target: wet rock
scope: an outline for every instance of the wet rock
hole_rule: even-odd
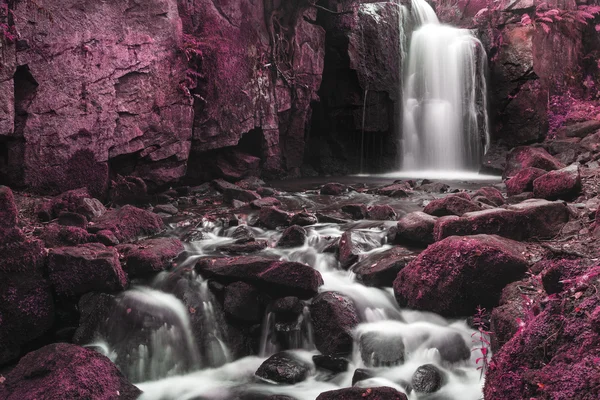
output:
[[[57,224],[49,224],[43,228],[38,237],[42,240],[47,248],[67,246],[74,246],[94,241],[94,235],[90,235],[87,231],[81,228],[69,226],[61,226]]]
[[[440,182],[437,182],[433,183],[424,183],[418,186],[416,189],[430,193],[445,193],[449,191],[450,187],[446,184]]]
[[[493,206],[501,206],[505,204],[505,200],[501,192],[497,189],[493,187],[482,187],[470,196],[474,199],[481,197],[485,198],[489,200]]]
[[[357,368],[354,372],[352,379],[352,386],[356,385],[357,382],[375,377],[376,375],[373,371],[368,369],[362,368]]]
[[[434,227],[437,217],[432,216],[423,212],[418,211],[407,214],[399,220],[396,228],[396,232],[393,238],[393,243],[398,244],[408,244],[425,245],[433,243],[434,239],[433,235]]]
[[[367,398],[370,400],[407,400],[406,395],[390,387],[380,387],[366,388],[353,387],[324,392],[319,395],[316,400],[363,400]]]
[[[274,301],[271,306],[271,312],[275,313],[277,321],[296,321],[298,317],[302,313],[304,309],[304,305],[302,301],[298,298],[293,296],[288,296],[286,297],[280,298]]]
[[[358,261],[361,254],[369,251],[381,246],[381,242],[380,239],[370,232],[366,232],[354,230],[350,230],[343,233],[340,239],[339,246],[339,258],[342,268],[347,269],[352,265]]]
[[[297,213],[292,217],[291,222],[292,225],[306,226],[313,225],[319,222],[316,215],[305,211],[301,212]]]
[[[323,186],[320,191],[321,196],[322,195],[327,195],[338,196],[347,192],[348,192],[349,188],[345,185],[337,183],[328,183]]]
[[[149,199],[147,186],[144,180],[138,177],[132,176],[124,176],[118,175],[115,181],[112,181],[109,195],[111,202],[116,205],[139,204],[147,203]]]
[[[581,179],[579,167],[578,165],[571,165],[571,166],[558,170],[549,172],[546,174],[535,179],[533,183],[533,192],[536,197],[550,200],[563,199],[573,199],[581,192]]]
[[[160,238],[141,241],[131,245],[122,245],[118,247],[124,261],[123,268],[130,278],[134,278],[148,276],[172,267],[172,262],[184,249],[183,243],[175,238]]]
[[[468,212],[479,211],[482,209],[478,205],[467,199],[462,196],[455,195],[451,195],[443,198],[431,201],[424,209],[424,213],[439,217],[449,215],[462,215]]]
[[[325,214],[318,212],[316,214],[319,223],[327,223],[344,224],[348,222],[349,221],[341,216],[330,214]]]
[[[351,270],[356,274],[357,280],[367,286],[380,287],[391,287],[399,271],[403,269],[407,264],[416,257],[413,253],[401,247],[395,247],[391,249],[383,252],[373,254],[368,256],[354,265]]]
[[[90,220],[99,217],[105,213],[106,209],[99,200],[93,198],[85,188],[70,190],[43,203],[38,211],[38,218],[42,221],[49,221],[57,217],[63,211],[79,213],[83,215]]]
[[[412,188],[406,181],[401,183],[397,183],[390,185],[377,189],[377,194],[385,196],[400,198],[404,198],[409,196],[412,192]]]
[[[366,205],[362,204],[347,204],[349,205],[344,205],[341,209],[344,213],[348,214],[351,218],[355,220],[359,220],[367,218],[368,210]]]
[[[367,367],[389,367],[399,365],[403,363],[405,358],[405,347],[401,336],[396,334],[392,334],[381,332],[371,331],[362,333],[358,338],[361,357]]]
[[[461,334],[456,332],[448,331],[441,334],[437,334],[432,336],[424,343],[424,347],[437,349],[442,359],[447,362],[454,363],[469,359],[471,355],[471,351]]]
[[[259,209],[263,207],[273,206],[277,206],[281,205],[281,203],[278,199],[271,197],[266,197],[264,198],[251,201],[250,205],[254,208]]]
[[[310,298],[317,294],[319,286],[323,283],[320,273],[309,266],[301,263],[280,261],[270,258],[251,256],[244,257],[224,258],[208,258],[199,260],[196,266],[196,270],[205,277],[211,277],[224,282],[242,281],[253,284],[259,289],[275,296],[296,296],[300,298]]]
[[[375,205],[368,208],[367,213],[367,218],[374,220],[395,220],[397,216],[396,212],[391,206],[387,205]]]
[[[426,364],[417,368],[417,369],[413,374],[411,381],[412,386],[416,392],[425,393],[433,393],[439,390],[443,384],[444,378],[444,373],[439,368],[432,364]]]
[[[556,135],[558,137],[567,137],[572,138],[574,137],[583,138],[592,133],[600,129],[600,121],[596,120],[591,120],[564,126],[557,130]]]
[[[64,226],[76,227],[86,229],[88,224],[88,221],[86,217],[80,214],[76,213],[63,211],[59,214],[58,219],[58,224]]]
[[[177,207],[172,204],[159,204],[154,207],[153,212],[158,213],[162,213],[170,215],[175,215],[179,213],[179,211]]]
[[[78,308],[80,312],[80,316],[79,325],[73,337],[73,343],[83,345],[91,343],[95,340],[101,327],[111,315],[116,301],[115,296],[111,294],[91,292],[83,295],[79,300],[78,304]]]
[[[514,196],[520,194],[524,192],[533,192],[533,184],[534,180],[547,173],[545,170],[537,168],[532,167],[528,167],[516,173],[513,177],[509,179],[505,182],[507,189],[507,194],[510,196]]]
[[[236,181],[236,185],[244,189],[252,190],[256,191],[257,190],[265,185],[265,182],[259,178],[254,176],[250,176],[250,177],[245,178],[237,182]]]
[[[303,246],[307,238],[307,234],[305,229],[302,226],[292,225],[285,230],[277,243],[277,247],[286,248],[299,247]]]
[[[493,235],[476,235],[465,237],[452,236],[430,246],[399,273],[394,283],[394,292],[399,304],[404,307],[435,312],[445,316],[471,315],[477,306],[490,307],[497,305],[502,289],[509,283],[519,279],[526,272],[527,264],[522,254],[524,248],[520,243]]]
[[[265,380],[278,383],[293,384],[303,381],[309,376],[311,369],[311,365],[299,359],[291,353],[287,352],[280,352],[268,358],[259,368],[255,374],[258,377]]]
[[[228,187],[223,190],[224,202],[231,204],[235,200],[243,202],[251,202],[257,200],[261,198],[256,192],[240,188],[234,185],[234,187]]]
[[[357,310],[351,299],[337,292],[323,292],[316,297],[311,304],[310,309],[314,332],[315,344],[318,350],[325,355],[347,355],[351,353],[353,344],[353,338],[352,331],[357,326],[360,321]]]
[[[500,208],[466,213],[461,217],[451,216],[439,218],[436,222],[434,230],[434,237],[436,241],[452,236],[466,236],[480,234],[493,234],[517,240],[522,240],[528,237],[528,232],[517,222],[519,215],[513,211]]]
[[[547,171],[550,171],[564,168],[564,165],[542,148],[525,146],[514,148],[507,156],[506,167],[502,178],[510,178],[516,175],[520,171],[529,167],[533,167]]]
[[[212,186],[218,191],[222,193],[227,189],[234,189],[232,190],[242,189],[242,188],[232,183],[226,181],[222,179],[216,179],[211,182]]]
[[[267,187],[259,187],[256,191],[260,196],[267,197],[276,195],[278,193],[275,189]]]
[[[247,241],[243,241],[242,243],[238,243],[228,244],[217,247],[217,250],[221,252],[233,255],[242,255],[256,253],[266,249],[268,245],[267,241],[263,240],[256,240],[252,239]]]
[[[349,363],[348,359],[340,357],[336,357],[329,355],[315,355],[312,359],[315,365],[319,368],[326,369],[334,373],[341,373],[347,371]]]
[[[272,206],[262,207],[259,213],[259,220],[262,225],[269,229],[275,229],[281,226],[288,226],[292,217],[286,212],[276,207]]]
[[[239,225],[234,231],[231,238],[235,239],[237,244],[244,243],[249,241],[253,241],[255,238],[253,233],[251,229],[246,225]]]
[[[149,236],[157,233],[164,229],[164,224],[161,218],[156,214],[128,205],[118,209],[109,211],[92,222],[95,223],[88,229],[93,233],[105,230],[111,231],[120,242],[124,242],[129,241],[141,236]]]
[[[97,243],[91,243],[72,247],[64,247],[51,249],[48,256],[48,272],[50,281],[56,293],[61,296],[75,296],[84,294],[91,291],[110,292],[122,290],[127,286],[127,278],[119,262],[116,250]]]
[[[258,323],[261,321],[262,315],[261,305],[259,297],[260,293],[254,286],[243,282],[234,282],[226,287],[223,306],[226,313],[235,318],[242,321],[254,323]]]
[[[127,400],[134,400],[141,394],[140,390],[126,380],[119,370],[108,358],[93,350],[66,343],[59,343],[46,346],[25,356],[13,370],[6,376],[6,380],[0,386],[0,397],[7,400],[38,399],[108,399],[117,398]]]

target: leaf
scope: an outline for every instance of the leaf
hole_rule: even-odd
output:
[[[598,24],[595,26],[595,30],[598,32],[600,32],[600,24]]]
[[[528,14],[523,14],[523,15],[520,22],[521,22],[522,25],[530,25],[532,23],[531,18]]]
[[[540,22],[541,27],[543,28],[544,32],[548,34],[550,32],[551,28],[546,24],[542,22],[541,24]]]
[[[477,12],[474,17],[476,20],[479,16],[480,17],[488,11],[488,8],[483,8]]]
[[[554,21],[552,18],[546,17],[540,17],[536,19],[538,20],[536,21],[541,21],[551,23],[555,22]]]

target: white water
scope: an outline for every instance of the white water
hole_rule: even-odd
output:
[[[466,171],[478,169],[489,142],[489,135],[486,96],[486,55],[481,42],[468,31],[441,24],[433,10],[425,0],[412,0],[412,18],[419,27],[413,32],[407,61],[404,65],[403,100],[403,120],[401,144],[403,151],[402,170]]]

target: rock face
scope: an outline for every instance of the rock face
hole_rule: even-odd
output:
[[[320,352],[325,355],[347,355],[351,353],[353,342],[352,330],[357,326],[360,321],[357,310],[352,300],[337,292],[325,292],[318,295],[311,304],[310,309],[315,338],[315,345]]]
[[[505,285],[522,277],[526,270],[527,264],[521,253],[522,245],[517,242],[492,235],[478,235],[467,237],[449,237],[430,246],[399,273],[394,283],[394,292],[400,306],[435,312],[447,316],[472,315],[474,309],[479,305],[486,307],[497,305],[501,292]]]
[[[46,346],[25,356],[13,370],[6,376],[6,380],[0,385],[0,397],[7,400],[16,400],[42,398],[51,400],[66,399],[115,399],[134,400],[142,393],[139,389],[127,381],[115,365],[106,357],[93,350],[87,349],[71,344],[60,343]]]

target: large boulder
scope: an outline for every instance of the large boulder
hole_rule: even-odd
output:
[[[569,200],[575,198],[580,193],[582,185],[579,167],[575,164],[559,170],[549,172],[535,179],[533,183],[533,190],[535,197],[542,198],[550,200],[563,199]]]
[[[0,385],[0,397],[7,400],[47,399],[51,400],[74,399],[90,399],[107,400],[112,399],[135,400],[142,393],[139,389],[130,383],[126,379],[114,364],[106,357],[93,350],[70,344],[59,343],[49,345],[27,355],[21,359],[19,363],[6,377]]]
[[[367,256],[352,267],[352,271],[356,274],[356,279],[360,282],[367,286],[382,287],[391,287],[399,271],[415,258],[414,253],[401,247],[394,247],[392,249]]]
[[[519,225],[526,233],[525,237],[531,238],[535,237],[544,238],[548,238],[556,236],[564,225],[569,221],[569,211],[566,205],[560,201],[551,201],[539,199],[529,199],[517,204],[510,205],[506,209],[516,211],[518,215],[517,221]]]
[[[516,175],[517,173],[526,168],[533,167],[547,171],[551,171],[563,168],[565,166],[541,147],[532,147],[525,146],[514,148],[507,156],[506,166],[504,171],[503,178],[510,178]]]
[[[318,293],[318,288],[323,282],[320,273],[309,266],[301,263],[280,261],[270,258],[249,256],[245,257],[219,258],[207,258],[199,260],[195,268],[199,273],[208,278],[213,278],[225,282],[243,281],[249,283],[266,292],[276,296],[296,296],[304,299],[312,297]]]
[[[393,241],[396,244],[406,244],[427,245],[434,242],[434,227],[437,217],[428,214],[423,212],[417,211],[405,215],[398,221],[395,234]]]
[[[305,380],[309,375],[311,371],[311,365],[295,356],[289,352],[280,352],[270,357],[262,363],[254,375],[269,382],[275,382],[285,384],[294,384]]]
[[[358,311],[352,300],[342,294],[335,292],[325,292],[318,295],[312,302],[310,308],[316,347],[323,355],[347,355],[351,353],[353,344],[353,330],[360,322]]]
[[[121,267],[116,249],[107,247],[98,243],[91,243],[73,247],[64,247],[51,249],[48,256],[48,272],[50,281],[56,293],[61,296],[78,296],[92,291],[111,292],[123,290],[127,285],[127,276]]]
[[[502,289],[509,283],[521,278],[527,270],[527,263],[522,253],[524,249],[520,243],[493,235],[476,235],[467,237],[452,236],[430,246],[399,273],[394,283],[394,292],[397,300],[401,307],[406,307],[434,312],[446,316],[457,316],[472,315],[477,306],[490,307],[497,305]]]
[[[84,216],[90,220],[99,217],[105,213],[106,209],[99,200],[95,199],[89,192],[87,188],[80,188],[65,192],[55,197],[44,202],[38,210],[38,218],[43,221],[49,221],[59,216],[61,212],[72,212],[80,214]]]
[[[171,267],[173,261],[184,249],[183,243],[175,238],[158,238],[141,241],[135,244],[127,245],[122,245],[118,247],[119,252],[123,258],[124,264],[123,268],[130,278],[142,277],[156,273]]]
[[[404,394],[390,387],[375,387],[371,388],[353,387],[324,392],[319,395],[316,400],[363,400],[367,399],[372,400],[407,400],[407,396]]]
[[[505,182],[507,190],[507,194],[510,196],[514,196],[520,194],[524,192],[533,192],[533,181],[548,172],[544,170],[539,168],[532,167],[528,167],[521,170]]]
[[[88,229],[94,233],[106,230],[111,231],[120,242],[124,242],[129,241],[141,236],[150,236],[159,232],[164,228],[164,224],[161,218],[157,215],[153,213],[130,205],[126,205],[118,209],[109,211],[93,221],[93,225]]]
[[[424,208],[423,212],[427,214],[439,217],[449,215],[462,215],[467,212],[479,211],[482,208],[467,198],[457,195],[450,195],[441,199],[433,200]]]

